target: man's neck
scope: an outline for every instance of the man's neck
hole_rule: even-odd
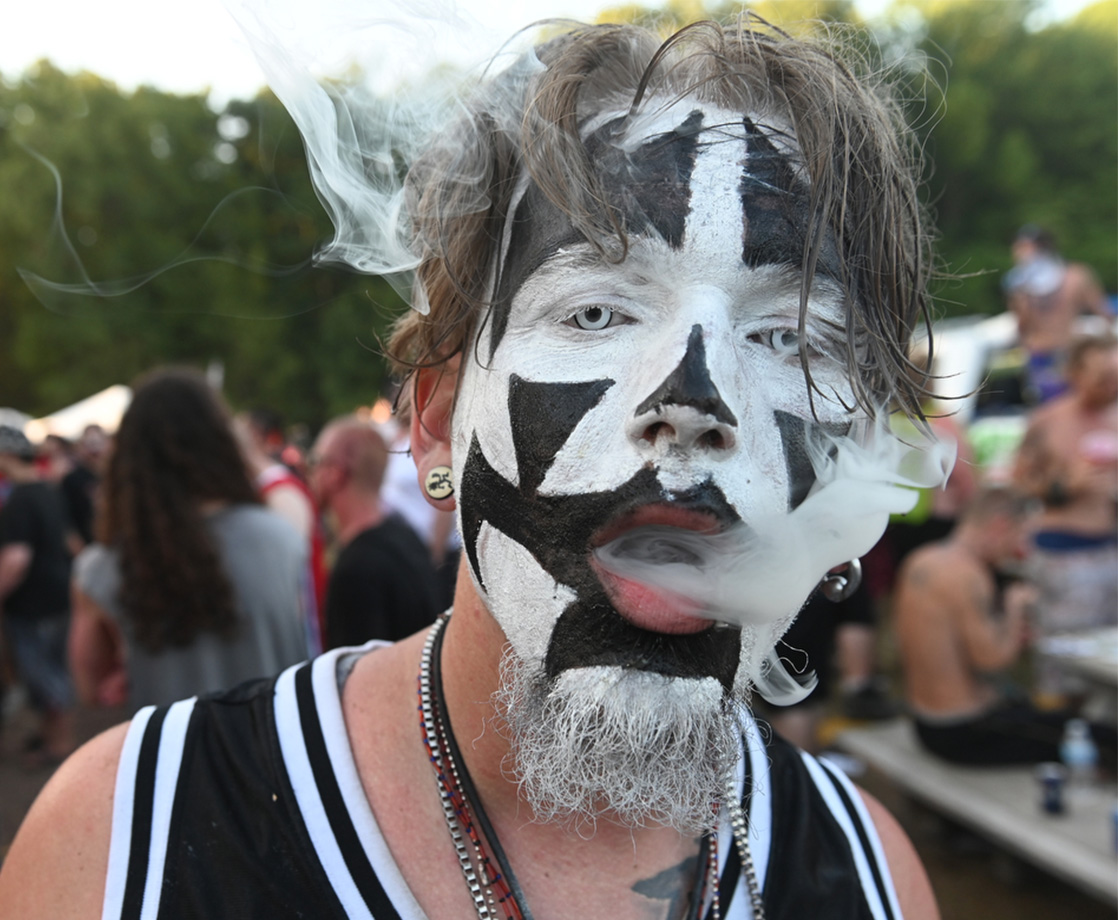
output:
[[[351,493],[339,497],[333,504],[332,508],[337,524],[338,540],[341,545],[347,545],[361,533],[382,523],[385,517],[384,512],[377,496],[358,493]]]
[[[518,827],[534,821],[533,807],[521,794],[520,787],[510,772],[512,750],[494,699],[499,684],[502,655],[508,644],[507,638],[478,596],[464,565],[460,570],[452,617],[447,624],[440,662],[444,698],[453,731],[477,792],[500,834],[502,827]],[[608,816],[596,823],[595,838],[629,848],[639,838],[680,838],[678,832],[653,825],[635,830],[610,821]],[[532,824],[540,833],[554,836],[555,840],[579,837],[578,831],[566,826]]]
[[[453,614],[445,628],[441,654],[442,694],[462,761],[468,769],[477,795],[522,887],[527,905],[538,916],[607,916],[625,918],[650,916],[650,904],[659,896],[647,894],[652,880],[671,897],[687,895],[697,883],[699,840],[662,827],[625,828],[604,818],[589,835],[567,825],[534,821],[534,813],[509,769],[510,747],[492,699],[499,682],[502,651],[508,641],[477,596],[467,573],[460,571]],[[453,849],[436,794],[437,785],[415,716],[415,689],[424,635],[418,635],[374,654],[357,666],[345,689],[346,721],[372,807],[407,880],[429,916],[470,916],[468,891],[453,857]],[[669,916],[666,903],[657,916]]]
[[[948,542],[993,572],[997,568],[998,560],[990,555],[990,542],[980,528],[963,525],[957,528]]]

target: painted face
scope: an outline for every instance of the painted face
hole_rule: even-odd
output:
[[[823,245],[804,338],[797,331],[808,190],[797,163],[797,147],[786,126],[682,99],[633,124],[604,115],[582,131],[587,150],[631,237],[628,256],[616,265],[600,257],[531,183],[523,182],[510,219],[494,309],[464,374],[454,422],[453,452],[464,545],[475,584],[521,659],[542,662],[550,679],[571,668],[605,666],[646,669],[674,677],[714,677],[731,688],[744,647],[739,631],[715,626],[675,599],[602,572],[591,559],[595,547],[639,526],[660,525],[709,532],[790,510],[803,500],[813,480],[802,442],[812,412],[799,355],[806,348],[817,385],[817,423],[843,428],[852,420],[841,404],[852,404],[844,368],[838,360],[845,307],[836,282],[834,246]]]

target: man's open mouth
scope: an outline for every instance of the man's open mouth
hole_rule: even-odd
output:
[[[668,635],[693,634],[714,626],[714,621],[706,615],[703,604],[664,584],[654,584],[619,571],[616,562],[630,560],[645,566],[702,566],[705,557],[696,550],[696,538],[721,533],[729,524],[726,515],[707,509],[658,503],[643,506],[617,516],[595,534],[590,543],[595,551],[591,558],[591,565],[612,605],[623,618],[638,628]]]

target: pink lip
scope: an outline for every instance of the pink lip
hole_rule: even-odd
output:
[[[592,556],[591,564],[612,604],[621,616],[637,627],[654,632],[677,635],[697,633],[713,625],[713,621],[702,616],[703,608],[691,599],[664,589],[650,586],[609,572]],[[592,547],[597,548],[636,528],[651,526],[665,526],[707,534],[718,533],[723,527],[713,514],[659,504],[645,506],[619,516],[599,530],[591,540]]]

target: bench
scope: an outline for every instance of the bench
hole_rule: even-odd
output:
[[[1116,790],[1112,787],[1083,790],[1065,798],[1067,809],[1063,815],[1050,815],[1041,811],[1039,789],[1032,767],[972,767],[949,764],[923,750],[908,719],[899,719],[874,726],[845,730],[835,738],[838,746],[883,774],[912,798],[1026,861],[1107,902],[1118,904],[1118,866],[1115,855],[1114,811]]]

